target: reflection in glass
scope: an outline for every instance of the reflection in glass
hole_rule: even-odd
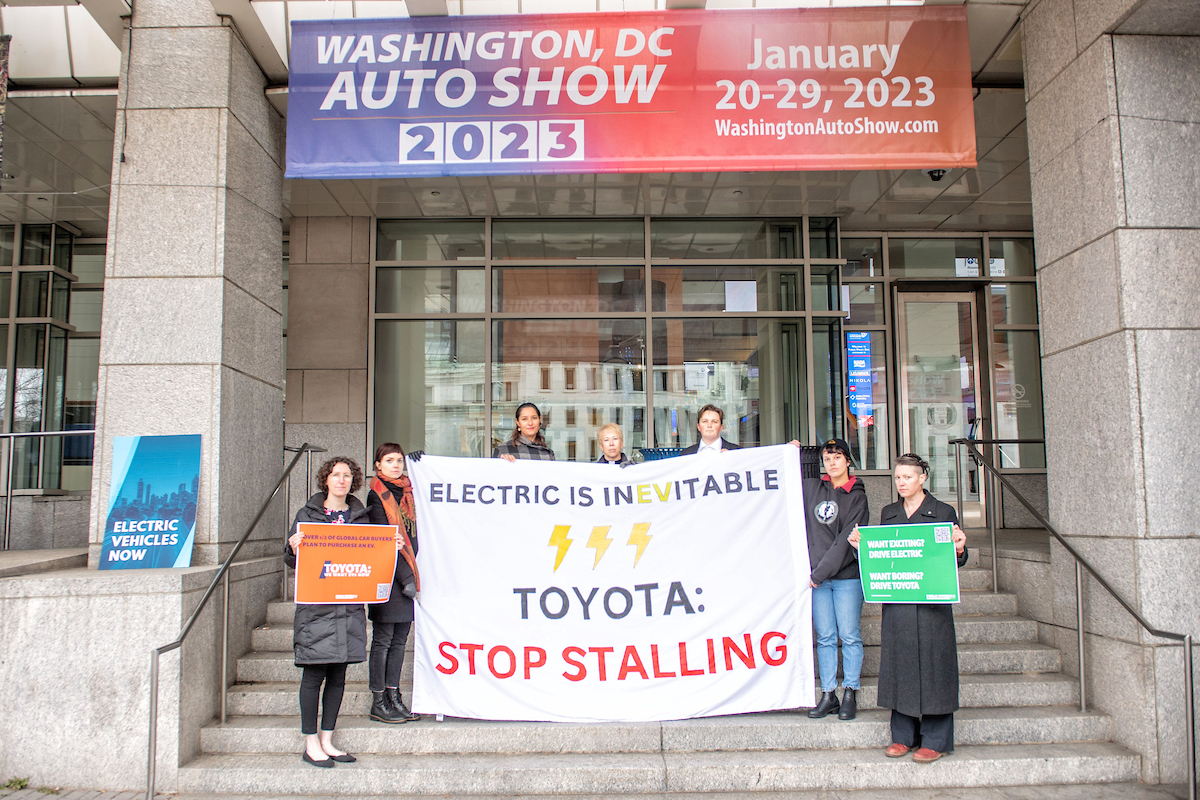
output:
[[[1032,239],[1006,239],[990,238],[989,243],[989,275],[993,277],[1030,277],[1035,275],[1035,263]]]
[[[16,355],[16,378],[14,390],[12,431],[17,432],[28,432],[41,430],[45,373],[45,342],[47,325],[18,325],[17,330]],[[40,450],[36,438],[16,439],[16,453],[14,463],[14,486],[21,489],[36,488]]]
[[[811,264],[811,289],[813,310],[822,311],[841,310],[842,299],[840,295],[841,286],[840,277],[840,266],[832,264]]]
[[[793,223],[771,223],[763,220],[677,219],[655,220],[651,221],[651,256],[655,258],[678,259],[798,259],[802,257],[799,246],[798,226]]]
[[[1030,283],[1020,284],[992,284],[989,288],[992,319],[995,325],[1012,324],[1038,324],[1036,284]]]
[[[92,430],[95,426],[100,338],[73,338],[68,339],[64,430]],[[90,488],[93,453],[93,438],[85,436],[65,437],[63,444],[63,460],[61,488],[67,490],[85,490]]]
[[[79,277],[80,283],[102,283],[104,279],[104,272],[106,249],[106,244],[76,244],[73,249],[72,272]]]
[[[409,321],[380,320],[376,325],[374,406],[375,411],[374,446],[384,442],[397,442],[407,449],[422,449],[431,454],[453,456],[483,456],[490,452],[484,440],[484,323],[480,321],[426,320]]]
[[[710,402],[724,410],[723,439],[746,446],[781,443],[796,438],[806,442],[808,413],[805,371],[804,321],[799,319],[731,319],[659,320],[654,322],[654,416],[655,446],[682,447],[698,442],[697,424],[699,409]]]
[[[998,331],[994,333],[995,397],[996,438],[1043,439],[1044,427],[1038,331]],[[1001,466],[1005,468],[1042,468],[1046,467],[1044,445],[1005,445],[1001,447]]]
[[[842,251],[847,262],[843,268],[843,275],[847,277],[882,277],[883,273],[882,248],[880,239],[876,238],[852,239],[844,237],[841,241]]]
[[[725,311],[729,312],[792,311],[802,309],[802,297],[800,284],[803,279],[803,269],[800,265],[776,266],[767,264],[750,266],[676,267],[654,266],[653,271],[655,284],[665,286],[666,311]]]
[[[67,332],[57,327],[49,327],[49,349],[46,376],[45,414],[42,423],[42,430],[59,431],[64,429],[66,384],[65,377],[67,354]],[[64,441],[62,437],[50,437],[42,440],[42,451],[44,468],[40,484],[42,488],[59,488],[61,480],[62,458]]]
[[[50,300],[50,317],[67,323],[69,313],[70,289],[70,282],[60,275],[55,274],[51,275],[52,289]]]
[[[13,266],[15,231],[15,226],[0,226],[0,266]]]
[[[864,325],[878,325],[884,323],[884,289],[882,283],[853,283],[844,285],[849,298],[849,316],[846,323],[853,326]]]
[[[20,272],[19,277],[18,306],[18,317],[45,317],[49,288],[49,282],[50,272]]]
[[[843,437],[844,423],[848,402],[844,384],[842,350],[843,345],[841,321],[836,319],[813,319],[813,344],[812,348],[814,387],[814,409],[816,417],[816,440],[822,442],[837,437]]]
[[[834,217],[810,217],[809,224],[810,257],[815,259],[822,258],[838,258],[838,219]]]
[[[380,220],[377,229],[377,261],[409,261],[479,259],[484,257],[484,222],[480,220],[449,221],[407,220]]]
[[[484,308],[484,270],[477,268],[448,268],[381,268],[376,270],[376,312],[381,313],[429,313],[482,312]]]
[[[22,229],[22,246],[21,265],[50,265],[50,261],[53,232],[53,225],[24,225]]]
[[[56,226],[54,230],[53,253],[53,265],[66,272],[72,272],[73,235],[64,229]]]
[[[70,308],[70,323],[80,332],[100,332],[103,292],[100,290],[74,290],[72,294]]]
[[[528,219],[495,219],[492,224],[493,259],[556,259],[621,258],[644,259],[644,223],[642,219],[603,219],[586,218],[565,220]]]
[[[885,335],[883,331],[847,332],[847,380],[851,401],[848,413],[845,437],[853,452],[855,463],[859,469],[890,469],[888,430],[888,394],[886,376]],[[859,402],[869,409],[870,413],[854,414],[854,397],[857,393]],[[862,394],[869,392],[871,402],[863,403]],[[863,355],[858,349],[867,350]]]
[[[946,238],[911,239],[889,238],[889,267],[892,277],[939,277],[968,278],[985,277],[981,268],[982,240]]]
[[[0,273],[0,315],[4,316],[8,316],[10,312],[11,293],[12,283],[12,272]]]
[[[610,421],[622,426],[626,455],[646,445],[645,404],[646,325],[642,320],[621,319],[615,320],[506,320],[493,323],[493,445],[508,438],[513,429],[513,415],[519,402],[535,402],[543,414],[543,433],[558,460],[593,460],[599,456],[597,429]]]
[[[643,267],[609,267],[498,267],[493,269],[493,310],[501,312],[535,313],[627,312],[646,311],[644,271]],[[653,287],[654,310],[662,310],[664,286],[657,280]]]

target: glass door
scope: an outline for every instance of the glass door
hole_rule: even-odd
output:
[[[973,527],[984,526],[984,499],[980,470],[964,452],[956,470],[954,447],[948,443],[955,438],[986,438],[979,409],[979,351],[975,294],[897,292],[897,317],[900,377],[900,453],[913,452],[923,457],[931,464],[926,489],[945,503],[956,503],[958,474],[962,474],[962,525]]]

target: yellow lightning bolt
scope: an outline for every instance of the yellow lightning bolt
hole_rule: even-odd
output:
[[[570,525],[556,525],[553,530],[548,546],[558,547],[553,571],[557,571],[567,551],[573,540],[566,538],[570,529]]]
[[[653,537],[648,534],[650,527],[650,523],[638,523],[634,525],[627,544],[633,546],[637,547],[634,566],[638,563],[650,541]]]
[[[585,547],[596,549],[596,554],[593,569],[597,566],[611,543],[611,539],[608,538],[608,532],[611,526],[595,526]]]

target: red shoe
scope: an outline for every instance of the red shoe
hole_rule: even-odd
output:
[[[893,743],[885,749],[885,756],[892,758],[898,758],[908,753],[912,748],[909,747],[900,743]]]
[[[922,747],[913,754],[913,761],[919,763],[929,763],[939,759],[945,754],[928,748]]]

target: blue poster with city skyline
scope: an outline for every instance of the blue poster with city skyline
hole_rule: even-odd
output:
[[[99,564],[99,569],[128,569],[190,566],[194,540],[200,465],[201,435],[182,435],[114,437],[112,470],[104,539]]]

